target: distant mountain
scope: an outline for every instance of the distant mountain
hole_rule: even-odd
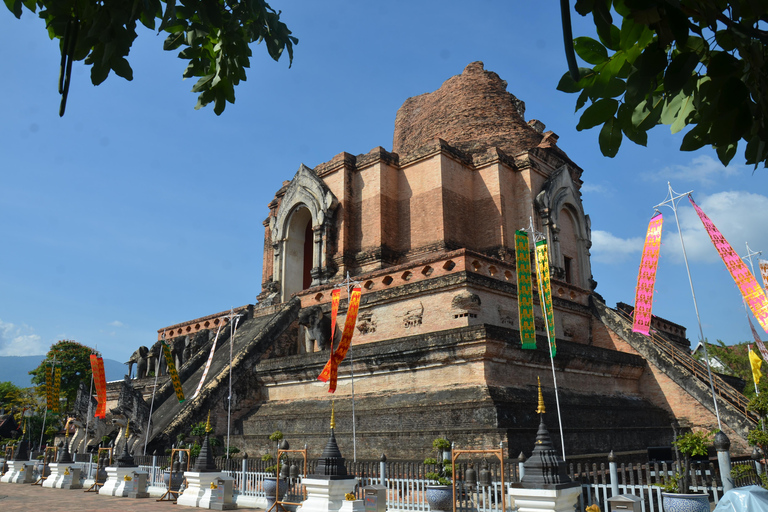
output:
[[[9,381],[18,386],[23,387],[27,387],[31,386],[31,376],[27,373],[34,369],[45,359],[45,355],[35,355],[33,356],[0,356],[0,382]],[[104,359],[105,372],[107,381],[121,380],[127,372],[128,367],[124,364],[114,360],[108,359]]]

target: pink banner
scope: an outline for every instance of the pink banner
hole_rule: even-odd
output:
[[[699,216],[712,242],[737,285],[743,297],[761,326],[768,332],[768,299],[752,274],[748,269],[742,258],[738,256],[731,246],[706,215],[698,206],[689,194],[689,200]]]
[[[659,213],[650,220],[647,232],[638,277],[633,317],[633,332],[649,335],[652,312],[653,295],[660,247],[663,219],[662,215]]]

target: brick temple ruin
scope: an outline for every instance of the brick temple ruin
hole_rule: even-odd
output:
[[[338,443],[345,454],[352,454],[352,369],[354,373],[356,457],[371,460],[385,453],[390,460],[423,458],[435,437],[444,436],[461,447],[504,447],[511,458],[532,446],[538,423],[535,413],[537,377],[541,377],[553,438],[558,438],[552,373],[543,321],[534,295],[538,349],[522,351],[518,324],[513,232],[532,223],[548,240],[558,349],[555,364],[566,447],[569,454],[643,451],[649,446],[670,445],[673,422],[710,428],[718,426],[703,366],[691,358],[684,327],[656,318],[652,339],[632,332],[626,308],[610,309],[596,292],[590,264],[590,220],[583,210],[580,191],[584,171],[558,147],[558,136],[536,120],[525,121],[525,103],[506,91],[507,83],[475,61],[435,91],[406,100],[397,113],[392,151],[379,147],[357,156],[343,152],[313,168],[303,165],[276,193],[265,222],[262,289],[255,304],[237,308],[241,316],[234,341],[231,444],[253,455],[269,450],[268,435],[279,428],[294,446],[322,447],[327,434],[331,399],[335,399]],[[187,401],[180,405],[164,375],[155,398],[150,449],[171,446],[177,435],[210,414],[217,435],[226,435],[230,331],[225,312],[162,328],[174,352]],[[362,285],[360,312],[350,352],[340,368],[338,391],[332,396],[317,376],[327,361],[331,292],[348,274]],[[723,424],[735,452],[746,451],[746,431],[755,424],[739,391],[718,379],[718,402]],[[139,377],[129,383],[149,400],[150,370],[159,353],[154,346],[134,355]],[[192,400],[216,332],[223,325],[208,377],[200,394]],[[339,320],[342,325],[347,296],[343,292]]]

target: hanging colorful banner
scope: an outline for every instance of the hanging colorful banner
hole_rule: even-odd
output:
[[[536,248],[537,277],[539,285],[540,301],[542,312],[546,312],[546,317],[551,354],[553,358],[556,354],[556,338],[551,288],[550,277],[550,269],[548,259],[548,249],[546,240],[541,240],[535,244]]]
[[[93,417],[100,418],[105,418],[106,414],[106,381],[103,363],[103,359],[95,354],[90,354],[90,360],[93,376],[93,380],[97,394],[97,406]]]
[[[193,400],[199,393],[202,387],[210,368],[216,347],[218,338],[223,324],[223,322],[220,322],[211,350],[210,350],[206,365],[203,374],[195,391],[192,397]]]
[[[330,336],[331,344],[331,351],[333,351],[333,343],[338,312],[340,300],[340,289],[333,289],[332,292],[332,300],[331,323],[331,332]]]
[[[763,342],[759,336],[750,318],[747,314],[747,317],[753,337],[755,341],[757,347],[764,360],[768,361],[768,351],[765,346]]]
[[[361,294],[361,288],[354,288],[351,294],[345,321],[344,329],[342,333],[342,337],[336,350],[332,351],[332,355],[317,379],[325,382],[330,382],[329,387],[329,392],[334,393],[337,386],[338,367],[343,360],[350,346],[358,313]]]
[[[536,349],[535,329],[533,309],[532,281],[528,238],[528,234],[524,231],[517,230],[515,234],[517,289],[519,317],[519,327],[523,349]]]
[[[764,289],[768,289],[768,260],[759,259],[758,264],[760,271],[762,279]]]
[[[659,212],[650,221],[648,227],[638,275],[633,316],[633,331],[649,336],[652,314],[653,296],[661,241],[663,218]]]
[[[748,353],[753,379],[756,387],[759,383],[761,376],[761,371],[762,359],[752,350],[750,345],[748,345]]]
[[[52,412],[54,415],[59,414],[59,400],[60,396],[61,374],[62,369],[60,365],[54,364],[53,391],[53,395],[52,399],[53,403]]]
[[[168,373],[171,377],[171,381],[179,403],[183,403],[185,400],[182,387],[173,359],[170,349],[164,340],[161,340],[162,347],[167,366]]]
[[[758,284],[754,277],[747,267],[742,258],[738,256],[731,246],[706,215],[698,206],[689,194],[689,200],[695,209],[709,235],[712,242],[737,285],[744,299],[752,311],[755,317],[766,332],[768,332],[768,299],[764,291]]]
[[[45,376],[46,398],[46,406],[49,411],[53,411],[53,385],[52,366],[45,365]]]

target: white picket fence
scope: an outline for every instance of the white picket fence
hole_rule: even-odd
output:
[[[617,489],[619,494],[630,494],[641,497],[641,512],[662,512],[662,488],[652,484],[665,476],[671,476],[675,471],[666,465],[633,464],[616,466],[617,485],[611,485],[609,468],[603,464],[579,466],[571,475],[581,481],[580,510],[593,503],[598,504],[602,510],[608,510],[608,500]],[[387,490],[387,509],[392,512],[429,512],[429,507],[426,498],[426,487],[429,481],[419,478],[385,478],[383,482]],[[457,512],[507,512],[502,510],[502,491],[507,499],[507,511],[512,511],[506,488],[502,490],[500,482],[493,482],[491,486],[475,486],[470,491],[462,480],[456,480]],[[241,470],[228,470],[223,471],[234,479],[235,494],[259,498],[265,498],[263,482],[271,474],[263,472],[248,471],[244,462]],[[693,473],[692,487],[694,491],[708,493],[715,505],[722,496],[723,490],[717,483],[712,464],[700,464]],[[306,493],[300,477],[291,482],[281,481],[280,488],[284,501],[300,502],[305,499]],[[148,485],[165,490],[166,485],[163,479],[166,470],[156,464],[139,465],[139,469],[149,473]],[[363,490],[366,486],[383,483],[378,475],[359,477],[359,484],[356,492],[359,499],[363,498]],[[78,462],[82,468],[81,475],[82,480],[94,480],[97,469],[96,462]]]

